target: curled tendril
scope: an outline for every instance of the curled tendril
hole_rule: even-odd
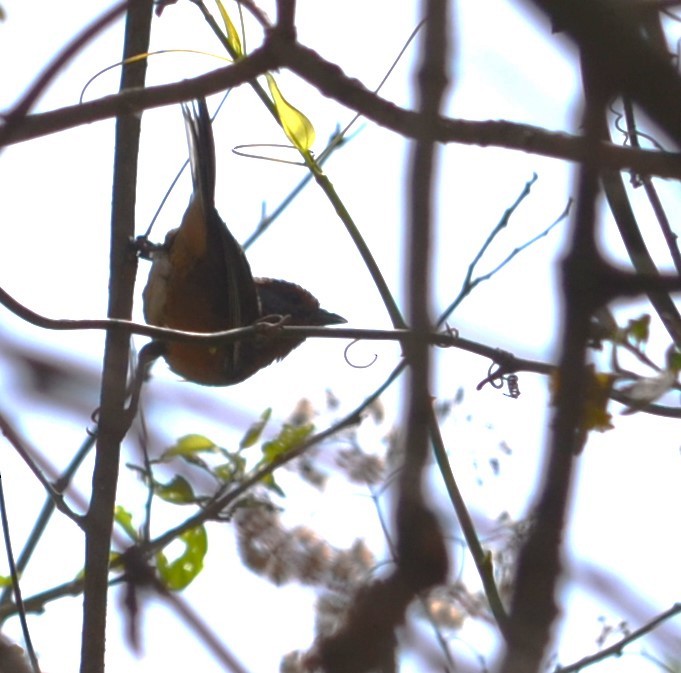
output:
[[[355,345],[360,339],[356,339],[349,343],[344,350],[344,358],[347,364],[352,367],[358,369],[364,369],[369,367],[373,365],[378,359],[378,355],[375,353],[372,361],[366,364],[356,364],[350,361],[348,354],[351,347]]]
[[[516,399],[520,396],[520,391],[518,383],[518,376],[515,374],[510,374],[501,378],[507,383],[509,393],[504,393],[504,395],[511,398]]]
[[[518,383],[518,376],[514,372],[506,373],[508,370],[504,365],[500,365],[493,361],[489,367],[487,377],[480,382],[475,388],[480,391],[488,382],[494,389],[501,390],[506,383],[509,392],[503,394],[516,400],[520,395],[520,391]]]
[[[609,107],[610,112],[615,115],[614,126],[624,137],[623,146],[632,146],[631,137],[631,131],[626,125],[626,121],[624,121],[624,115],[621,110],[612,103]],[[655,137],[636,128],[634,132],[637,137],[647,140],[657,149],[661,151],[665,151],[664,145],[654,138]]]
[[[626,146],[630,144],[630,137],[629,132],[625,125],[623,125],[623,121],[624,116],[621,110],[615,106],[614,100],[608,107],[610,112],[615,116],[614,125],[618,132],[619,132],[624,136],[623,145]]]
[[[488,383],[495,389],[501,389],[504,385],[503,381],[504,375],[504,368],[493,361],[489,367],[487,377],[477,385],[478,391]]]

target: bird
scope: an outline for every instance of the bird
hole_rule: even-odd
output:
[[[143,294],[144,320],[151,325],[204,333],[227,330],[251,325],[267,316],[283,316],[289,326],[321,326],[343,324],[345,319],[321,308],[318,300],[307,290],[292,282],[269,278],[254,278],[244,252],[220,216],[215,206],[216,158],[212,126],[205,99],[199,98],[182,106],[189,150],[193,192],[179,227],[170,231],[161,245],[148,245],[144,255],[151,259],[152,264]],[[265,334],[234,342],[205,345],[167,340],[163,345],[162,354],[171,370],[188,381],[207,386],[229,386],[245,380],[261,369],[285,357],[303,342],[304,338],[293,339]]]

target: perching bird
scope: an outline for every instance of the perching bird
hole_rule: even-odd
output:
[[[243,250],[228,229],[215,208],[215,150],[211,122],[204,98],[183,107],[188,142],[193,185],[193,194],[180,226],[168,233],[163,245],[149,248],[149,254],[153,263],[143,295],[145,319],[149,324],[196,332],[213,332],[247,326],[268,315],[288,316],[287,325],[318,326],[346,323],[343,318],[321,308],[317,299],[305,289],[287,281],[253,277]],[[286,356],[305,340],[264,335],[232,343],[203,345],[168,341],[163,354],[171,370],[188,380],[204,385],[227,386],[243,381],[260,369]]]

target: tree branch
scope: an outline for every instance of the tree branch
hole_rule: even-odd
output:
[[[125,411],[130,340],[130,334],[114,328],[106,333],[101,392],[100,410],[90,506],[86,515],[85,566],[82,639],[81,644],[81,673],[103,673],[104,669],[108,592],[108,579],[112,529],[120,459],[120,446],[129,426]],[[141,117],[128,113],[118,117],[116,127],[111,229],[109,317],[129,320],[132,313],[133,295],[137,263],[136,253],[129,244],[135,232],[135,214],[137,166]],[[153,4],[152,0],[138,0],[131,3],[127,14],[123,60],[148,51]],[[145,86],[146,60],[124,64],[120,86],[122,90]]]
[[[555,669],[555,673],[576,673],[584,668],[593,664],[598,663],[611,656],[620,656],[624,648],[631,643],[646,635],[652,631],[665,621],[681,614],[681,603],[675,603],[672,607],[660,614],[638,629],[630,633],[612,645],[594,654],[584,657],[576,662],[567,666],[560,666]]]
[[[147,109],[178,103],[201,95],[206,95],[241,85],[268,71],[284,65],[328,96],[383,127],[410,138],[416,138],[417,113],[399,107],[374,93],[357,80],[350,78],[336,65],[324,60],[318,53],[295,42],[286,42],[286,47],[273,39],[238,62],[203,75],[176,83],[128,91],[89,102],[24,117],[18,125],[0,127],[0,146],[21,142],[113,117],[128,112],[137,113]],[[472,121],[438,117],[433,122],[432,133],[437,142],[500,147],[575,162],[584,161],[589,150],[583,138],[560,132],[554,132],[533,126],[503,121]],[[681,178],[681,159],[679,154],[628,148],[603,142],[597,145],[600,165],[605,168],[632,170],[650,175]]]

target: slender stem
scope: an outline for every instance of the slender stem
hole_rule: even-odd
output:
[[[631,643],[639,639],[652,631],[665,621],[681,614],[681,603],[675,603],[672,607],[657,616],[639,628],[633,631],[612,645],[603,649],[596,653],[582,658],[571,665],[558,667],[555,669],[555,673],[576,673],[586,667],[600,662],[609,657],[621,655],[624,648]]]
[[[10,532],[1,474],[0,475],[0,525],[2,526],[5,548],[12,582],[12,586],[24,640],[31,665],[33,673],[40,673],[40,670],[35,651],[33,647],[28,627],[19,579],[19,573],[14,559],[14,555],[12,549]]]
[[[120,330],[109,330],[106,336],[101,395],[100,414],[90,506],[86,516],[85,563],[82,639],[81,644],[81,673],[104,673],[107,614],[109,563],[121,444],[128,427],[128,419],[125,413],[126,383],[131,336]],[[134,237],[137,167],[141,118],[132,113],[117,118],[111,227],[110,285],[108,316],[116,318],[131,319],[137,256],[128,243]],[[130,5],[127,15],[123,60],[148,51],[153,0],[138,0]],[[120,89],[143,88],[146,76],[146,59],[134,63],[126,62],[122,73]]]

